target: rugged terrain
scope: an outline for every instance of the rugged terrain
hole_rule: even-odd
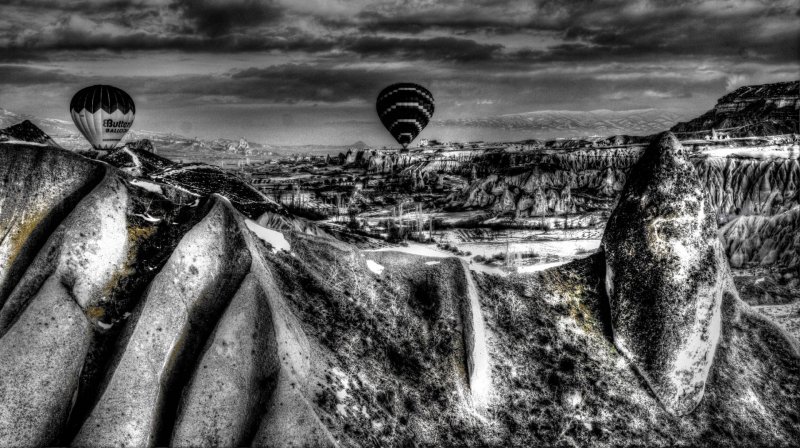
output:
[[[146,446],[150,445],[359,446],[675,446],[791,446],[800,436],[800,353],[797,340],[730,293],[715,303],[720,321],[704,378],[705,389],[688,412],[675,413],[659,389],[642,377],[639,361],[615,347],[615,306],[607,294],[607,259],[603,252],[542,273],[503,277],[473,272],[469,264],[456,258],[432,258],[406,253],[404,248],[360,249],[302,223],[240,181],[204,167],[177,167],[134,144],[97,159],[40,143],[0,142],[0,358],[0,445]],[[655,199],[648,219],[669,218],[670,201]],[[635,269],[615,270],[614,282],[636,283],[642,274]],[[670,364],[678,352],[665,350],[659,362]],[[663,315],[654,314],[650,323],[658,329],[666,324]],[[675,331],[691,333],[691,325],[673,322]],[[663,276],[675,282],[679,277],[664,264]],[[701,262],[689,256],[687,269],[701,268]],[[639,325],[633,325],[631,337],[645,337]],[[627,229],[642,232],[641,223],[630,221]],[[692,208],[685,219],[703,221]],[[704,175],[686,172],[701,184]],[[656,178],[651,188],[668,188]],[[779,201],[769,208],[778,216]]]

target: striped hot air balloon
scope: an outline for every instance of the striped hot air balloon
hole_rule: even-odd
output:
[[[107,85],[94,85],[80,90],[73,97],[70,103],[70,110],[73,121],[84,136],[96,150],[110,150],[114,148],[127,132],[133,123],[135,114],[135,106],[131,97],[121,89]]]
[[[389,86],[382,90],[377,98],[376,107],[380,120],[396,141],[402,145],[405,151],[407,147],[428,124],[434,114],[434,100],[432,94],[425,87],[412,83],[397,83]]]

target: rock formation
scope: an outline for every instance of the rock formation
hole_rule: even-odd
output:
[[[714,358],[720,332],[720,308],[724,294],[736,296],[725,253],[718,239],[715,215],[693,166],[688,160],[684,149],[672,134],[664,133],[651,144],[637,164],[607,225],[602,244],[606,259],[606,288],[609,299],[614,343],[639,371],[667,409],[675,414],[682,415],[692,411],[702,399],[709,370]]]
[[[42,445],[119,446],[465,446],[652,445],[721,446],[788,445],[800,438],[800,380],[798,343],[768,320],[754,313],[731,293],[721,297],[719,344],[705,382],[706,396],[692,412],[677,418],[664,409],[640,380],[627,358],[614,350],[609,306],[602,294],[606,261],[602,253],[541,273],[502,278],[469,271],[470,265],[454,258],[430,258],[402,252],[404,248],[368,252],[280,217],[278,210],[254,216],[265,204],[245,202],[247,196],[234,177],[220,177],[198,165],[189,176],[131,146],[108,164],[39,144],[0,143],[0,360],[0,446]],[[666,195],[652,207],[687,212],[678,227],[694,223],[702,236],[709,232],[706,223]],[[679,271],[678,255],[658,260],[666,273]],[[618,280],[641,268],[638,264],[627,271],[612,270]],[[674,321],[659,314],[655,330]],[[665,253],[678,247],[671,238]],[[698,279],[698,285],[714,281],[711,277]]]
[[[169,197],[180,198],[182,193],[165,194],[168,185],[151,183],[146,188],[117,169],[63,151],[28,145],[0,146],[0,165],[6,169],[0,194],[3,207],[3,248],[0,319],[0,353],[5,361],[0,368],[0,446],[75,444],[83,446],[150,446],[171,443],[177,446],[239,445],[256,440],[258,445],[336,445],[301,392],[308,366],[305,337],[275,292],[261,255],[239,212],[222,196],[212,196],[187,207],[194,210],[170,215]],[[149,212],[160,218],[141,213],[144,202]],[[280,407],[277,417],[265,410]]]
[[[719,99],[714,109],[692,120],[672,126],[672,132],[690,134],[696,132],[707,131],[713,128],[726,130],[729,136],[743,136],[789,134],[798,132],[798,119],[797,106],[800,101],[800,81],[785,82],[741,87]]]
[[[523,168],[508,168],[508,172],[494,173],[470,183],[469,187],[448,197],[448,206],[453,209],[481,209],[512,213],[517,217],[554,216],[565,213],[584,213],[594,210],[611,210],[618,199],[628,176],[641,153],[638,147],[623,151],[607,150],[601,158],[602,150],[581,150],[551,154],[545,159],[540,158]],[[738,156],[734,154],[724,157],[712,157],[691,151],[688,156],[712,205],[719,226],[729,228],[751,227],[759,222],[759,231],[761,241],[769,241],[778,254],[796,252],[797,246],[785,236],[792,232],[793,227],[785,227],[798,212],[792,211],[800,207],[800,163],[796,158],[774,157],[758,158]],[[791,266],[783,262],[792,257],[760,257],[761,251],[740,238],[744,233],[725,230],[722,235],[727,256],[735,266],[756,265],[768,265]],[[738,220],[742,220],[741,224],[732,224]]]
[[[23,142],[36,143],[48,146],[56,147],[60,147],[52,138],[27,119],[19,123],[11,126],[4,129],[0,130],[0,142]]]

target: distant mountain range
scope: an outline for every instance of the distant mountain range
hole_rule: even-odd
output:
[[[683,117],[678,113],[656,109],[644,109],[617,111],[601,109],[590,111],[547,110],[489,117],[457,119],[439,121],[434,123],[444,126],[483,127],[513,130],[548,131],[574,131],[575,135],[582,134],[587,135],[638,134],[643,135],[662,131],[671,127]]]
[[[160,153],[175,160],[192,161],[212,161],[216,159],[234,159],[243,157],[266,158],[298,154],[324,155],[346,152],[348,148],[362,149],[368,146],[364,142],[358,141],[352,145],[331,146],[321,145],[304,145],[296,146],[274,145],[254,142],[244,139],[233,139],[221,138],[210,140],[188,137],[179,134],[158,132],[138,129],[133,129],[124,137],[123,142],[145,139],[151,140]],[[71,121],[48,118],[42,118],[30,115],[16,113],[0,107],[0,129],[8,127],[29,120],[51,137],[58,145],[71,150],[89,150],[90,146]]]

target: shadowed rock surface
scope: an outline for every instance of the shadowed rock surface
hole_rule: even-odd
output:
[[[674,446],[788,446],[799,438],[800,360],[796,341],[731,295],[723,297],[718,348],[707,377],[705,395],[693,412],[680,418],[666,411],[612,341],[609,305],[604,293],[605,261],[601,254],[541,273],[504,278],[474,273],[459,259],[434,259],[393,251],[369,252],[329,237],[320,237],[281,225],[280,232],[246,220],[236,203],[215,194],[193,194],[144,174],[140,177],[65,151],[33,145],[0,143],[2,230],[27,259],[3,257],[4,304],[0,311],[4,323],[0,338],[0,445],[163,446],[243,445],[262,446]],[[50,219],[21,219],[34,211],[44,210]]]

